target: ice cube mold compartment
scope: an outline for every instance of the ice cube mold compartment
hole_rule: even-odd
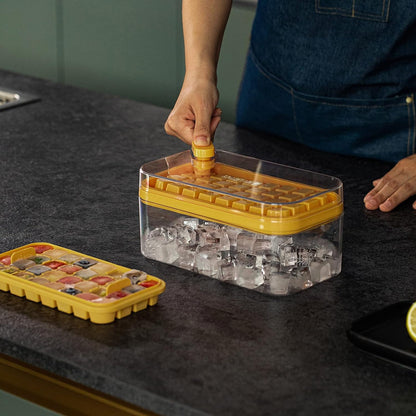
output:
[[[133,270],[71,250],[49,243],[38,242],[29,244],[0,254],[0,290],[10,292],[15,295],[44,305],[75,316],[99,324],[109,323],[122,318],[156,304],[159,296],[165,289],[165,281],[139,270]]]

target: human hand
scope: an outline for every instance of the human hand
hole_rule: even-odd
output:
[[[206,80],[195,79],[197,80],[185,80],[182,89],[174,107],[171,112],[165,124],[165,130],[167,134],[178,137],[181,140],[188,144],[194,142],[198,145],[204,146],[209,145],[213,138],[217,127],[221,119],[221,110],[216,107],[218,103],[219,95],[215,82]]]
[[[385,175],[381,178],[374,180],[373,183],[374,188],[364,197],[364,203],[366,208],[370,210],[379,209],[384,212],[389,212],[411,196],[416,194],[416,153],[401,160]],[[416,209],[416,200],[413,204],[413,209]]]

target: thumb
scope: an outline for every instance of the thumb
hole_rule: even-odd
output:
[[[193,135],[193,140],[195,144],[202,146],[207,146],[210,144],[211,140],[210,128],[211,122],[211,112],[206,108],[202,109],[198,109],[195,113],[195,125]]]

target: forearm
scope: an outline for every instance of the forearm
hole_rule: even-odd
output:
[[[186,77],[198,77],[212,80],[216,80],[216,68],[219,57],[222,40],[225,28],[231,8],[232,0],[183,0],[182,5],[182,14],[185,50]]]

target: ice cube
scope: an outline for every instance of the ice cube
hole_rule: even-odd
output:
[[[337,257],[337,253],[338,251],[334,243],[330,239],[319,236],[313,235],[300,235],[295,237],[294,240],[296,245],[303,248],[308,249],[315,253],[313,257],[319,259],[324,260],[328,258],[333,258]]]
[[[327,279],[331,277],[331,266],[329,262],[328,261],[316,260],[311,263],[309,267],[312,282],[315,283],[320,282]]]
[[[219,266],[218,275],[218,279],[221,280],[225,280],[232,281],[236,279],[236,265],[234,261],[230,261],[230,262],[226,261],[222,261]]]
[[[204,225],[199,227],[197,231],[198,235],[198,243],[200,246],[209,245],[216,245],[217,249],[221,254],[222,258],[228,258],[230,255],[230,243],[229,238],[224,228],[218,224],[214,223],[205,223]]]
[[[175,227],[169,226],[165,226],[167,227],[160,227],[158,230],[157,228],[153,230],[150,234],[156,236],[164,236],[165,240],[168,241],[175,240],[177,237],[177,230]]]
[[[296,275],[292,275],[290,279],[289,287],[291,291],[295,292],[303,290],[308,288],[312,286],[313,284],[311,280],[311,275],[309,269],[310,268],[304,267],[302,268],[298,268],[297,271]]]
[[[288,293],[289,289],[290,276],[286,273],[272,272],[267,281],[267,286],[265,292],[278,295],[285,295]]]
[[[218,252],[218,249],[216,245],[206,245],[204,246],[198,246],[195,253],[195,260],[194,267],[196,271],[202,274],[214,277],[218,274],[218,263],[220,259]]]
[[[174,264],[178,266],[188,270],[193,270],[194,266],[195,256],[195,254],[197,246],[196,244],[182,244],[178,246],[177,250],[178,254],[178,258]]]
[[[51,270],[51,268],[43,265],[36,265],[31,267],[25,270],[36,275],[39,275],[43,273]]]
[[[197,235],[195,230],[191,227],[187,226],[181,226],[183,227],[176,226],[177,234],[178,244],[195,244],[197,239]]]
[[[134,285],[147,279],[147,274],[146,272],[134,269],[132,269],[128,271],[124,273],[123,272],[122,278],[127,278],[131,281],[132,285]]]
[[[35,261],[28,259],[21,259],[19,260],[18,260],[13,263],[12,262],[12,266],[16,267],[22,270],[23,270],[32,266],[35,266],[37,263]]]
[[[228,226],[224,226],[223,229],[226,233],[229,239],[230,245],[230,250],[232,251],[236,251],[237,247],[237,239],[238,235],[243,231],[239,228]]]
[[[83,258],[74,263],[74,265],[81,267],[85,269],[86,269],[93,265],[97,263],[97,261],[93,259],[89,258]]]
[[[293,238],[290,236],[286,236],[274,235],[276,236],[271,236],[272,250],[274,252],[279,253],[280,247],[284,245],[292,245],[293,243]]]
[[[297,267],[295,266],[284,266],[281,264],[280,263],[279,271],[280,273],[284,273],[290,276],[292,275],[296,275],[297,273]]]
[[[266,253],[271,252],[272,248],[272,241],[268,239],[258,238],[254,241],[253,247],[253,251],[256,252],[261,252],[259,251]]]
[[[282,266],[294,266],[297,264],[298,258],[297,254],[297,250],[295,246],[289,243],[290,244],[284,244],[279,247],[279,256],[280,262]]]
[[[258,287],[264,283],[264,277],[260,269],[253,267],[247,267],[238,263],[236,274],[236,279],[235,281],[237,285],[250,289],[253,289]]]
[[[202,227],[198,227],[196,230],[197,236],[197,241],[198,245],[203,246],[207,244],[206,241],[206,240],[209,235],[206,229]]]
[[[280,268],[280,263],[278,258],[275,254],[271,253],[267,253],[262,256],[262,264],[261,266],[263,274],[266,280],[267,279],[268,279],[271,274],[274,273],[278,273]]]
[[[297,265],[300,266],[309,266],[309,265],[313,260],[316,254],[316,250],[312,248],[298,247],[297,248],[297,257],[298,257],[297,261]]]
[[[225,228],[221,228],[212,235],[219,240],[217,244],[218,244],[218,248],[222,259],[229,259],[230,257],[230,241],[228,236],[224,229]]]
[[[140,291],[145,289],[146,288],[140,285],[135,285],[137,284],[133,285],[123,288],[123,291],[125,291],[129,293],[136,293]]]
[[[174,262],[178,258],[176,236],[176,229],[170,227],[168,228],[162,227],[160,228],[156,228],[146,235],[143,246],[143,250],[145,255],[150,258],[164,262],[170,264]]]
[[[332,257],[336,255],[336,249],[334,245],[328,241],[327,240],[326,244],[323,244],[317,247],[316,252],[316,256],[321,259],[324,260],[329,257]]]
[[[271,251],[272,245],[271,241],[266,239],[256,239],[253,245],[253,253],[256,257],[256,267],[261,268],[263,264],[263,257],[268,254],[269,254],[273,253]]]
[[[200,223],[200,220],[196,218],[190,217],[188,218],[184,218],[183,221],[183,225],[187,226],[195,230],[197,229]]]
[[[237,243],[236,248],[238,252],[248,253],[252,253],[253,251],[254,244],[256,240],[256,234],[250,232],[244,231],[240,233],[239,233],[237,237]]]
[[[116,267],[114,265],[105,263],[98,262],[98,263],[89,268],[98,274],[108,274],[115,270]]]
[[[248,254],[242,253],[238,253],[236,257],[236,262],[238,266],[242,266],[250,268],[254,268],[256,265],[257,259],[255,255]]]
[[[340,273],[341,272],[342,256],[340,255],[337,256],[339,257],[327,257],[326,260],[330,265],[331,267],[331,273],[332,275],[336,275]]]
[[[81,270],[76,272],[75,275],[81,277],[83,279],[89,279],[91,277],[97,275],[95,274],[98,274],[93,271],[88,269],[83,269]]]

